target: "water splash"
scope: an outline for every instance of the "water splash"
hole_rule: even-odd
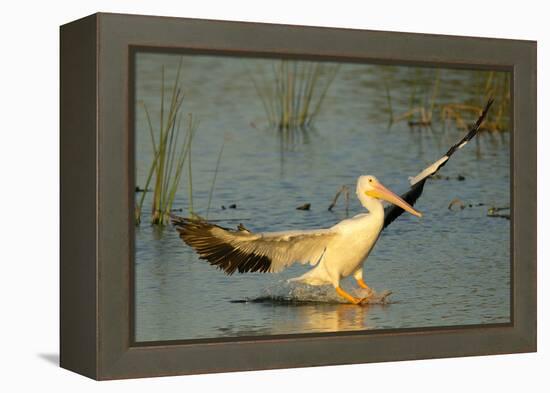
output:
[[[350,304],[337,294],[332,286],[313,286],[301,283],[284,281],[279,281],[264,289],[263,294],[257,297],[230,301],[233,303],[264,303],[294,305],[321,304]],[[375,304],[382,305],[394,303],[389,298],[392,292],[388,290],[378,292],[373,290],[370,292],[361,288],[356,288],[347,292],[358,298],[367,298],[361,305],[371,305]]]

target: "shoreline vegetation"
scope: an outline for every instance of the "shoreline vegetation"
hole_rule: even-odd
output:
[[[388,115],[388,129],[400,122],[406,122],[411,129],[432,129],[436,124],[443,132],[451,126],[458,130],[468,129],[470,120],[479,116],[488,97],[495,97],[495,103],[480,130],[493,133],[508,131],[511,105],[509,72],[477,71],[468,89],[472,94],[461,103],[443,96],[446,82],[441,69],[430,69],[412,68],[397,89],[394,82],[398,69],[394,66],[381,66],[372,67],[375,77],[368,84],[369,89],[380,93],[376,98],[381,104],[380,114]],[[146,201],[150,201],[151,224],[161,226],[169,224],[171,212],[184,210],[172,208],[182,184],[182,177],[187,176],[187,214],[189,218],[203,219],[194,211],[193,190],[192,145],[200,123],[192,113],[183,114],[185,93],[182,84],[182,56],[179,60],[174,81],[166,82],[166,65],[160,66],[160,112],[155,120],[150,110],[152,106],[142,100],[136,103],[143,110],[153,153],[144,186],[136,186],[135,224],[140,226]],[[340,68],[340,64],[294,60],[280,60],[272,62],[270,68],[248,73],[263,109],[269,128],[277,130],[284,141],[292,140],[297,132],[305,134],[314,128],[314,124]],[[215,160],[215,167],[204,214],[207,219],[212,208],[213,196],[227,137],[224,137]],[[327,210],[332,213],[339,199],[344,199],[343,209],[348,217],[349,209],[350,189],[344,184],[337,192]],[[486,216],[509,218],[506,214],[497,213],[506,208],[490,207]],[[460,210],[473,205],[453,200],[450,206],[459,206]],[[314,207],[308,202],[296,207],[297,210],[308,211]],[[408,110],[398,115],[396,106],[403,108],[404,99],[408,102]]]
[[[490,71],[477,71],[476,79],[473,88],[475,92],[472,98],[461,102],[448,101],[440,99],[442,82],[440,69],[428,70],[428,76],[417,73],[418,78],[411,83],[408,99],[409,110],[399,115],[395,115],[394,102],[392,98],[392,73],[387,66],[380,66],[382,70],[382,77],[389,127],[399,122],[406,121],[410,128],[432,128],[437,121],[444,131],[452,124],[459,130],[467,130],[472,120],[478,117],[482,113],[484,105],[491,97],[496,101],[480,129],[489,132],[504,132],[509,130],[510,124],[509,114],[511,109],[510,80],[510,73]]]
[[[198,130],[200,122],[190,112],[185,117],[181,112],[184,99],[181,76],[183,57],[180,57],[175,78],[168,92],[165,87],[165,65],[161,65],[160,107],[159,126],[155,130],[148,105],[143,101],[139,102],[145,113],[153,154],[153,158],[149,167],[144,188],[136,187],[136,193],[141,193],[135,209],[135,223],[139,226],[142,220],[142,214],[147,194],[152,191],[151,212],[151,225],[164,226],[169,222],[173,204],[180,185],[182,176],[187,172],[188,214],[190,218],[201,218],[195,212],[193,203],[192,146],[194,137]],[[217,159],[213,178],[209,194],[206,218],[209,212],[216,181],[226,140],[224,137]],[[170,101],[166,102],[166,93],[170,94]]]
[[[183,118],[181,110],[184,99],[184,95],[181,88],[181,74],[182,58],[180,58],[175,79],[171,89],[169,102],[165,103],[165,66],[161,65],[160,110],[160,115],[158,129],[154,127],[148,107],[144,101],[140,102],[146,117],[153,153],[153,158],[149,168],[146,181],[135,211],[135,219],[138,226],[141,222],[141,217],[146,196],[152,184],[152,201],[151,206],[152,224],[163,225],[167,222],[184,169],[184,165],[188,162],[189,174],[191,174],[191,146],[193,137],[197,130],[199,124],[190,113],[184,124],[186,131],[182,141],[181,135]],[[192,196],[192,187],[188,190]],[[192,204],[189,212],[192,214]],[[189,175],[189,182],[193,181]]]
[[[300,130],[305,131],[313,126],[316,118],[320,111],[328,91],[338,72],[341,65],[318,62],[290,60],[281,60],[277,63],[273,63],[271,73],[262,72],[256,78],[251,71],[249,74],[257,94],[262,104],[270,128],[278,130],[283,136]]]

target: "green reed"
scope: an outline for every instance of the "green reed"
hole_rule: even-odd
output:
[[[416,78],[412,84],[409,100],[409,109],[404,113],[398,116],[390,118],[391,123],[406,120],[410,126],[431,126],[435,107],[438,96],[440,84],[440,70],[434,70],[432,80],[429,84],[423,83],[421,87],[423,91],[419,92],[419,83],[421,83],[420,69],[416,69]]]
[[[409,91],[407,100],[401,98],[400,103],[408,105],[408,109],[396,117],[392,98],[406,96],[402,88],[397,88],[392,97],[390,86],[391,69],[385,66],[380,66],[379,72],[384,85],[377,88],[385,90],[387,111],[390,125],[404,120],[412,127],[424,127],[433,128],[438,121],[444,128],[447,124],[454,123],[455,127],[461,129],[468,129],[473,121],[480,115],[487,101],[492,97],[495,101],[482,126],[481,130],[495,132],[509,129],[510,112],[511,108],[510,85],[510,73],[491,71],[471,71],[474,75],[469,79],[462,80],[459,87],[465,94],[461,94],[462,98],[458,101],[449,97],[447,90],[457,90],[456,81],[449,81],[443,70],[437,69],[432,70],[416,68],[407,82]],[[448,98],[441,97],[442,94]]]
[[[303,62],[291,60],[282,60],[277,64],[273,64],[271,75],[258,80],[252,76],[252,81],[265,111],[269,125],[283,132],[305,129],[313,125],[316,117],[320,111],[329,89],[337,74],[339,66],[330,64],[314,62]]]
[[[499,132],[509,130],[510,111],[511,107],[510,78],[510,73],[490,71],[480,71],[476,88],[476,93],[472,99],[459,103],[448,103],[441,106],[441,117],[443,121],[453,121],[458,128],[468,129],[469,125],[468,121],[471,117],[475,117],[480,115],[486,102],[493,97],[494,103],[483,124],[481,130],[493,132]]]
[[[207,208],[206,213],[206,218],[208,218],[209,211],[210,211],[213,194],[218,173],[225,144],[226,139],[224,137],[224,140],[221,146],[217,159],[213,178],[211,186],[209,193]]]
[[[169,103],[165,100],[165,70],[163,65],[161,69],[160,110],[159,128],[155,130],[147,105],[143,102],[142,103],[146,118],[154,155],[148,173],[144,190],[136,207],[135,215],[136,223],[140,225],[145,197],[153,181],[153,190],[151,210],[152,214],[152,224],[163,225],[168,222],[170,213],[179,185],[181,177],[184,171],[184,165],[187,160],[189,172],[189,203],[190,215],[193,215],[192,200],[191,151],[192,141],[198,127],[198,123],[190,113],[185,123],[181,114],[181,109],[183,101],[183,94],[181,88],[181,74],[182,60],[180,59],[177,70],[176,77],[171,88]],[[187,129],[182,138],[182,128]]]

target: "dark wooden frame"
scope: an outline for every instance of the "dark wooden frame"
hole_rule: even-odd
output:
[[[536,351],[536,42],[526,41],[308,27],[110,14],[95,14],[61,27],[61,274],[60,316],[61,336],[60,366],[96,379],[108,379],[385,361],[526,352]],[[302,57],[391,64],[402,64],[508,70],[513,74],[513,118],[511,184],[512,208],[512,322],[508,324],[422,329],[402,329],[378,331],[296,335],[142,344],[133,342],[132,326],[133,202],[133,106],[128,102],[133,96],[129,63],[133,52],[141,47],[150,50],[210,52],[251,56]]]

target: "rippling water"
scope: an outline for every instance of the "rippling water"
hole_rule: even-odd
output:
[[[258,273],[228,276],[196,257],[193,251],[183,244],[172,227],[161,229],[150,226],[146,210],[142,225],[136,229],[136,341],[149,341],[396,328],[501,323],[510,320],[510,221],[486,216],[488,206],[509,206],[509,133],[484,133],[454,156],[441,173],[444,178],[429,180],[417,207],[424,215],[423,219],[403,215],[384,232],[364,266],[365,281],[378,292],[393,291],[387,303],[359,307],[340,303],[332,287],[289,286],[285,280],[303,273],[308,268],[298,265],[276,275]],[[190,112],[201,121],[192,150],[194,209],[204,215],[221,142],[226,141],[209,217],[224,226],[236,226],[240,221],[254,232],[329,227],[347,216],[341,202],[332,214],[326,209],[341,184],[353,186],[360,174],[375,174],[386,186],[398,192],[406,190],[408,178],[439,157],[464,132],[455,129],[413,130],[401,122],[388,129],[384,91],[380,89],[380,67],[347,63],[341,67],[312,131],[290,143],[283,144],[276,131],[265,129],[263,109],[248,74],[268,69],[274,61],[201,56],[188,56],[183,62],[184,112]],[[158,121],[160,66],[166,64],[166,81],[173,79],[179,56],[140,53],[137,64],[137,99],[147,102],[155,125]],[[151,147],[143,109],[137,108],[136,184],[143,186],[151,160]],[[474,77],[470,71],[442,71],[440,100],[460,100],[473,92],[462,87]],[[395,113],[406,112],[411,71],[401,67],[392,67],[392,96]],[[187,179],[183,179],[174,207],[188,211]],[[467,203],[466,209],[451,211],[446,207],[456,197]],[[350,215],[363,212],[352,192]],[[357,290],[352,280],[345,280],[343,286],[352,292]],[[311,211],[296,211],[297,206],[311,202]],[[235,203],[237,209],[221,209]]]

